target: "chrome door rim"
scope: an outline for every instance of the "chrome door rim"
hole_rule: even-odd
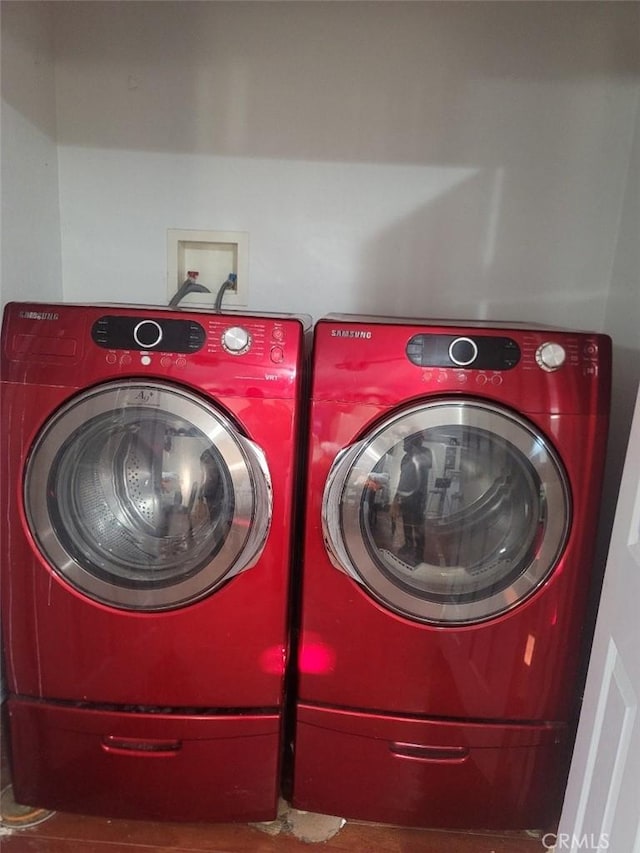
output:
[[[325,544],[332,563],[350,576],[386,608],[416,621],[439,624],[470,624],[486,620],[513,609],[534,593],[552,572],[566,543],[570,519],[570,493],[567,476],[557,455],[546,439],[526,420],[505,409],[470,399],[442,400],[422,403],[388,417],[363,438],[347,448],[334,460],[325,485],[322,504],[322,525]],[[506,440],[530,460],[545,490],[547,526],[534,558],[508,587],[477,601],[455,602],[430,601],[406,590],[383,573],[372,556],[361,532],[360,500],[342,500],[346,494],[357,495],[370,473],[388,451],[411,433],[438,427],[449,424],[482,429]]]
[[[81,394],[62,407],[44,426],[33,445],[27,461],[24,484],[24,498],[27,521],[36,544],[51,568],[71,586],[99,602],[129,610],[159,610],[180,607],[206,596],[228,579],[255,564],[264,548],[270,527],[272,510],[272,487],[267,463],[261,448],[243,436],[227,416],[204,399],[180,386],[159,382],[116,381],[103,384]],[[207,437],[226,464],[234,494],[233,516],[227,536],[211,560],[182,580],[153,588],[142,585],[134,587],[107,581],[88,571],[60,540],[56,533],[49,511],[47,489],[50,472],[61,449],[86,421],[88,415],[95,417],[129,407],[134,407],[176,415],[191,423]]]

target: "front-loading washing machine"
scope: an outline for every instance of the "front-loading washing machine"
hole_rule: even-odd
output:
[[[546,826],[558,815],[571,745],[594,548],[609,411],[611,342],[605,335],[519,327],[515,324],[484,324],[338,316],[321,319],[315,330],[310,411],[310,436],[300,624],[292,802],[299,808],[367,820],[422,826],[519,829]]]
[[[2,615],[14,793],[18,803],[118,817],[188,820],[264,820],[276,815],[283,736],[284,674],[288,648],[288,606],[297,435],[309,321],[302,317],[237,315],[149,307],[14,303],[6,307],[2,333]]]

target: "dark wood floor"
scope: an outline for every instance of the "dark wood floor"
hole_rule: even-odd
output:
[[[169,824],[163,825],[93,819],[58,814],[46,822],[32,829],[13,830],[9,836],[0,836],[1,853],[77,853],[82,850],[100,853],[133,853],[195,851],[222,853],[271,853],[275,851],[311,851],[315,848],[333,851],[359,851],[363,853],[531,853],[545,851],[540,839],[489,835],[386,828],[369,825],[349,823],[332,839],[316,845],[303,842],[290,835],[272,838],[255,829],[242,826],[186,825]]]
[[[101,818],[57,812],[43,815],[46,819],[35,825],[22,828],[0,824],[0,850],[4,853],[107,853],[181,853],[196,853],[271,853],[275,851],[356,851],[360,853],[543,853],[544,849],[540,834],[509,832],[494,834],[483,832],[454,832],[393,827],[349,821],[332,837],[319,843],[301,841],[299,835],[284,831],[271,836],[266,829],[275,829],[271,824],[258,828],[252,825],[159,823]],[[5,791],[5,801],[10,775],[6,760],[5,742],[0,742],[0,788]]]

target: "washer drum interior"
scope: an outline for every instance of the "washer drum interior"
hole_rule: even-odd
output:
[[[133,609],[159,609],[178,606],[201,597],[232,576],[256,563],[265,542],[271,520],[271,483],[264,455],[259,447],[242,435],[225,415],[192,393],[161,383],[153,385],[111,383],[79,397],[57,413],[40,434],[29,457],[25,481],[25,502],[29,524],[35,539],[53,569],[80,590],[101,601]]]

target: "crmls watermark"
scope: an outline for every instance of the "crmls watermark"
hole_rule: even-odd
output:
[[[557,853],[561,851],[584,851],[594,853],[601,851],[609,850],[609,838],[608,834],[604,834],[598,835],[594,834],[572,835],[565,833],[556,834],[552,833],[546,833],[541,839],[543,847],[547,850]]]

